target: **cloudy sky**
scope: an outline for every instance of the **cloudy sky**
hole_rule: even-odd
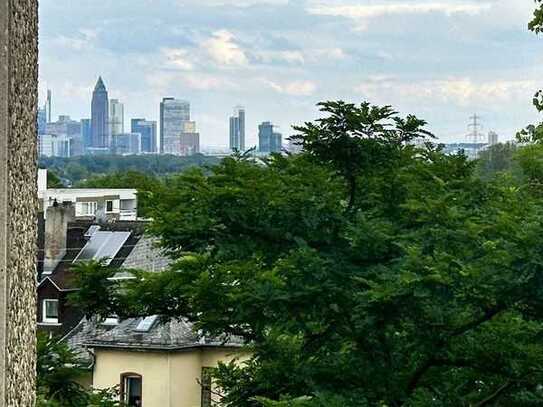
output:
[[[77,119],[90,116],[90,98],[97,76],[102,74],[111,98],[119,98],[125,105],[125,119],[140,117],[157,120],[160,98],[170,96],[190,100],[204,146],[219,146],[228,144],[228,118],[236,104],[245,105],[248,117],[247,134],[249,144],[256,144],[257,123],[268,120],[278,125],[285,136],[291,135],[291,125],[318,118],[315,103],[322,100],[339,99],[355,102],[367,100],[375,104],[391,104],[404,114],[413,113],[427,120],[430,129],[444,141],[463,140],[469,116],[476,112],[481,115],[485,131],[496,130],[502,139],[512,138],[515,131],[538,118],[530,102],[535,89],[543,86],[543,40],[528,32],[526,27],[534,6],[533,0],[40,0],[40,92],[42,99],[47,87],[53,90],[53,115],[68,114]]]

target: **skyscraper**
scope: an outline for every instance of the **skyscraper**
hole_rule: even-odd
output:
[[[43,108],[38,108],[37,115],[37,121],[38,135],[40,135],[45,134],[46,130],[47,118],[47,111],[46,106],[43,106]]]
[[[274,131],[274,125],[270,122],[263,122],[259,127],[259,151],[263,153],[281,152],[282,146],[282,134]]]
[[[489,145],[493,145],[498,144],[499,138],[497,133],[493,131],[490,131],[488,134],[488,143]]]
[[[160,152],[164,154],[185,155],[181,147],[181,134],[185,132],[185,123],[190,121],[190,104],[188,101],[184,101],[169,97],[163,99],[160,105]]]
[[[141,153],[141,133],[123,133],[121,134],[116,134],[111,136],[112,141],[111,146],[111,150],[114,154],[123,155],[133,155]]]
[[[92,98],[91,113],[91,147],[103,149],[110,146],[109,138],[108,123],[109,110],[108,95],[106,88],[101,77],[99,77],[94,90]]]
[[[111,99],[109,102],[109,132],[110,136],[124,133],[124,105],[117,99]]]
[[[82,137],[83,146],[85,150],[89,147],[91,146],[91,139],[92,135],[91,128],[91,120],[89,119],[81,119],[81,139]]]
[[[51,122],[52,120],[52,91],[48,89],[47,92],[47,101],[46,105],[47,115],[47,122]]]
[[[229,144],[230,150],[245,151],[245,111],[243,107],[237,106],[234,110],[234,115],[230,119],[230,133]]]
[[[148,121],[143,118],[137,118],[131,120],[131,133],[139,133],[141,136],[141,152],[146,153],[157,152],[156,139],[156,134],[157,126],[156,121]]]
[[[84,154],[84,144],[82,138],[81,124],[79,121],[73,120],[68,115],[61,115],[56,122],[48,122],[46,125],[45,134],[57,136],[55,140],[59,141],[63,137],[70,140],[70,156],[78,156]]]

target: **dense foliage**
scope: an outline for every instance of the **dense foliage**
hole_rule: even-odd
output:
[[[479,152],[476,167],[476,174],[484,180],[489,180],[500,174],[509,173],[520,176],[517,159],[515,157],[518,149],[516,144],[512,142],[507,142],[489,146],[488,148]]]
[[[113,271],[94,263],[79,268],[81,290],[74,298],[92,314],[129,316],[159,314],[168,317],[189,317],[205,335],[234,335],[244,338],[253,356],[247,363],[222,365],[215,376],[225,392],[224,405],[233,407],[272,406],[426,406],[541,405],[543,401],[543,224],[542,201],[536,185],[542,160],[527,149],[520,168],[532,172],[521,177],[499,176],[485,182],[475,173],[475,164],[461,155],[447,156],[430,143],[418,148],[410,142],[430,135],[424,130],[425,122],[413,117],[401,118],[389,108],[333,102],[322,104],[323,118],[296,128],[305,153],[288,157],[274,156],[263,163],[230,157],[207,173],[197,168],[172,178],[154,193],[149,212],[154,220],[149,230],[176,261],[169,272],[150,274],[136,272],[137,279],[116,284],[107,279]]]
[[[90,370],[67,345],[45,334],[38,334],[37,347],[37,407],[120,407],[117,392],[110,389],[93,391],[85,388],[80,384],[83,377],[90,374]]]
[[[69,158],[56,158],[41,157],[39,163],[41,168],[46,168],[53,171],[67,184],[75,184],[93,177],[110,174],[118,172],[137,171],[150,175],[161,176],[180,172],[195,166],[214,165],[220,160],[214,157],[209,157],[198,154],[187,157],[181,157],[169,155],[143,155],[125,156],[111,155],[81,156]]]

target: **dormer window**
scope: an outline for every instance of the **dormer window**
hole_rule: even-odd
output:
[[[42,323],[58,324],[59,320],[59,303],[58,299],[44,299],[42,307],[43,307],[42,312]]]

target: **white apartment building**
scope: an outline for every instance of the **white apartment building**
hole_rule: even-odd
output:
[[[106,221],[110,220],[133,221],[137,220],[137,189],[105,189],[100,188],[92,189],[64,188],[57,188],[51,189],[47,188],[47,170],[40,169],[38,175],[38,191],[40,203],[40,209],[46,214],[47,208],[55,204],[62,205],[70,204],[75,206],[75,214],[76,218],[86,218]]]

